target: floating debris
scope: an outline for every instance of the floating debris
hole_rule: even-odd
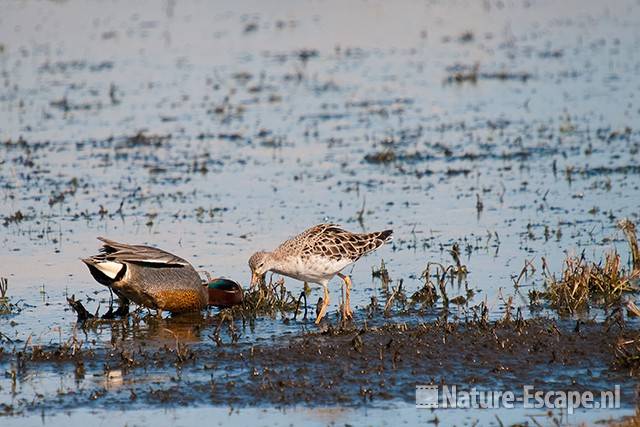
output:
[[[375,153],[365,155],[365,159],[368,163],[377,164],[385,164],[393,162],[396,158],[395,152],[391,149],[385,149],[385,150]]]
[[[509,71],[505,70],[490,72],[480,72],[480,64],[474,64],[473,66],[457,65],[449,68],[446,70],[450,73],[446,78],[444,83],[449,84],[455,83],[459,84],[467,82],[474,84],[481,80],[517,81],[526,82],[534,76],[527,72]]]
[[[22,212],[19,210],[8,216],[4,217],[3,222],[3,226],[7,227],[8,225],[13,224],[17,224],[21,222],[25,219],[25,217]]]
[[[144,131],[140,131],[132,136],[127,137],[116,142],[115,149],[130,149],[142,147],[160,147],[164,143],[171,139],[171,135],[147,135]]]

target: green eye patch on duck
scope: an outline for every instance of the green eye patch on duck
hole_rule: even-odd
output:
[[[204,285],[207,287],[209,304],[210,306],[223,307],[228,307],[243,303],[243,291],[241,285],[234,281],[223,278],[217,278]]]

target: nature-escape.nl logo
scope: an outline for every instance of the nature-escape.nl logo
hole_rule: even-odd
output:
[[[613,389],[598,392],[570,390],[537,390],[533,385],[524,385],[520,394],[510,390],[479,390],[474,387],[467,389],[462,389],[454,385],[417,385],[416,390],[416,408],[454,408],[463,409],[472,408],[476,409],[512,408],[519,406],[525,409],[566,409],[569,414],[573,413],[575,409],[581,408],[588,409],[615,409],[620,407],[620,385],[615,385]]]

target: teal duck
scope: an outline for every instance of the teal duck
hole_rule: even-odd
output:
[[[99,237],[103,244],[99,254],[83,259],[94,279],[109,288],[125,302],[131,301],[139,305],[158,310],[165,310],[175,313],[201,310],[209,304],[208,289],[192,265],[182,258],[157,248],[147,246],[126,244]]]

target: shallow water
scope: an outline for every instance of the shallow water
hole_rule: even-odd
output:
[[[640,111],[634,96],[639,88],[639,4],[631,1],[609,5],[599,2],[407,2],[399,6],[378,2],[227,3],[181,2],[91,3],[87,2],[6,3],[0,16],[0,201],[0,276],[8,277],[11,301],[21,300],[21,313],[0,319],[1,331],[15,342],[54,343],[67,341],[75,329],[75,316],[66,306],[65,295],[83,298],[90,311],[108,304],[109,292],[93,281],[79,259],[98,250],[97,236],[159,246],[190,260],[199,268],[248,283],[247,259],[253,251],[268,248],[320,221],[338,222],[355,231],[394,228],[395,242],[358,262],[353,269],[353,305],[362,309],[381,288],[370,272],[384,259],[396,286],[400,278],[409,294],[421,287],[420,275],[428,261],[451,262],[447,249],[459,241],[475,304],[486,299],[494,319],[502,316],[503,300],[511,296],[528,316],[527,286],[515,291],[512,282],[529,259],[537,269],[524,285],[542,287],[541,257],[558,273],[566,253],[585,253],[589,260],[616,246],[627,263],[629,249],[614,225],[623,216],[638,220],[640,134],[635,128]],[[245,342],[313,328],[311,324],[263,319],[240,337]],[[481,78],[476,82],[448,83],[450,72],[477,64],[481,73],[529,73],[525,81]],[[88,334],[88,340],[107,345],[115,336],[109,325]],[[396,160],[376,164],[365,158],[390,148]],[[161,343],[174,338],[144,325],[142,332]],[[210,329],[195,337],[184,327],[185,341],[207,342]],[[340,298],[338,282],[333,281],[331,317]],[[288,279],[287,286],[297,294],[301,284]],[[170,331],[183,331],[178,322],[169,322]],[[19,210],[25,219],[16,223],[10,219]],[[450,297],[465,292],[452,287]],[[484,208],[477,211],[477,194]],[[363,206],[362,224],[356,219]]]
[[[161,421],[163,425],[180,426],[188,426],[200,423],[204,417],[212,421],[211,425],[243,426],[249,424],[259,426],[302,425],[316,426],[337,425],[374,426],[385,425],[432,425],[436,419],[443,425],[488,425],[499,426],[501,422],[510,425],[521,421],[536,422],[542,425],[551,425],[555,421],[574,425],[587,424],[596,420],[608,420],[608,414],[598,410],[586,412],[579,411],[571,415],[559,412],[550,414],[533,410],[525,411],[521,410],[477,411],[471,415],[467,411],[459,410],[416,410],[414,405],[398,404],[379,408],[356,409],[333,407],[308,408],[298,407],[284,409],[268,408],[245,408],[241,409],[208,407],[185,408],[158,410],[137,410],[133,411],[119,409],[107,411],[85,409],[68,413],[52,414],[37,414],[9,419],[8,425],[63,425],[87,423],[98,426],[126,425],[135,426]],[[626,414],[630,411],[620,411],[620,415]]]

